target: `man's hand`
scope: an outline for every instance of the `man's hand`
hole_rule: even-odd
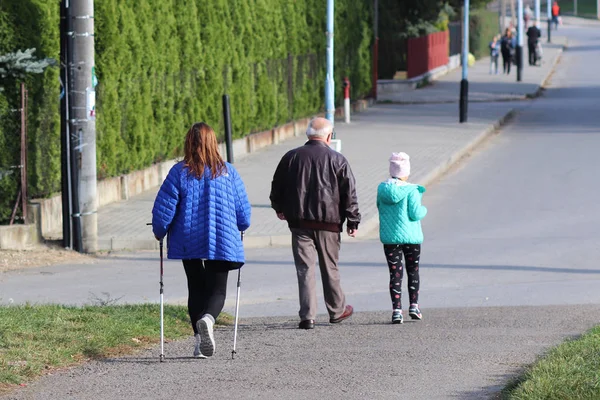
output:
[[[355,229],[347,228],[347,232],[348,236],[352,237],[356,237],[357,231],[357,229]]]
[[[286,219],[283,213],[277,213],[277,217],[281,220],[285,220]]]

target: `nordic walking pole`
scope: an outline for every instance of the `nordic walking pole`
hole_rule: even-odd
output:
[[[159,243],[160,255],[160,354],[159,358],[160,362],[163,362],[165,358],[164,353],[164,296],[163,273],[163,239],[160,239]]]
[[[164,296],[163,273],[163,239],[160,239],[159,242],[160,266],[160,353],[159,358],[160,362],[163,362],[165,358],[164,353]],[[145,225],[152,225],[150,222]]]
[[[233,360],[236,353],[237,335],[238,326],[239,306],[240,289],[241,275],[241,266],[238,270],[237,289],[236,301],[235,314],[234,333],[234,337],[232,355],[232,360]],[[241,232],[241,238],[243,244],[244,232]]]

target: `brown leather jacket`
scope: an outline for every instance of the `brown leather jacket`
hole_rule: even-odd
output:
[[[272,208],[278,213],[283,213],[290,228],[301,228],[342,232],[343,223],[347,220],[347,227],[351,229],[357,229],[361,218],[359,211],[354,177],[348,162],[344,156],[329,147],[325,142],[317,140],[309,140],[306,144],[290,151],[283,156],[274,174],[270,196]]]

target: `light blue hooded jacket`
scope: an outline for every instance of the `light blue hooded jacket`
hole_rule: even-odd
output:
[[[423,235],[420,221],[427,213],[427,208],[421,205],[422,194],[427,190],[422,186],[408,183],[392,178],[378,185],[377,200],[377,206],[379,211],[380,233],[380,239],[383,244],[421,244],[423,241]]]

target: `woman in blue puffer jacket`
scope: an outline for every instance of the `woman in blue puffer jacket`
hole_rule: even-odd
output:
[[[402,255],[404,255],[407,273],[410,305],[409,310],[409,315],[412,319],[421,320],[422,315],[418,305],[419,287],[420,287],[419,264],[420,254],[423,237],[420,220],[427,214],[427,209],[421,205],[422,194],[426,191],[424,187],[407,182],[410,172],[410,165],[409,156],[405,153],[393,153],[390,159],[390,165],[389,170],[392,177],[378,186],[377,205],[379,211],[380,233],[380,239],[384,246],[384,250],[390,273],[390,294],[393,308],[392,323],[399,324],[403,322],[401,299],[402,295],[402,278],[403,274]]]
[[[152,224],[155,237],[161,241],[167,234],[168,259],[182,259],[188,283],[188,309],[196,340],[193,356],[203,358],[212,356],[215,350],[213,326],[224,305],[229,271],[240,268],[244,263],[244,251],[240,233],[250,226],[251,209],[243,182],[235,168],[223,160],[218,151],[218,144],[215,133],[211,127],[202,122],[193,125],[187,133],[184,146],[184,160],[173,166],[161,187],[154,203]]]

